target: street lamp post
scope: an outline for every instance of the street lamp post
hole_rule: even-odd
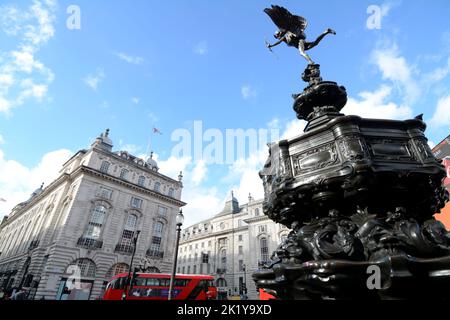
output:
[[[131,280],[132,282],[131,276],[132,268],[135,255],[136,251],[138,238],[141,231],[137,229],[135,237],[133,239],[133,244],[134,244],[131,261],[127,278],[127,282],[126,282],[124,287],[124,291],[122,295],[122,300],[126,300],[127,293],[127,289],[131,290],[132,289],[132,285]]]
[[[181,227],[183,224],[184,220],[184,216],[181,209],[180,209],[179,213],[176,217],[176,225],[177,227],[176,232],[177,230],[176,243],[174,257],[173,268],[171,277],[170,282],[170,284],[168,296],[168,300],[172,300],[174,282],[175,280],[177,263],[179,246],[180,237],[181,231]]]

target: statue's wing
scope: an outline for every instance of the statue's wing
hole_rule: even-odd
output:
[[[300,16],[295,15],[291,14],[288,10],[283,7],[277,6],[272,5],[271,8],[266,8],[264,11],[272,20],[277,26],[280,30],[289,31],[297,35],[297,36],[301,36],[303,32],[306,28],[308,24],[306,19]]]

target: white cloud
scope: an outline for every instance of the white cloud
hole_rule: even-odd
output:
[[[194,168],[192,172],[192,180],[195,186],[197,186],[202,182],[203,182],[205,178],[207,173],[207,169],[206,164],[204,160],[199,160],[201,161],[198,161]]]
[[[140,65],[141,64],[145,62],[144,58],[138,56],[134,56],[120,52],[115,54],[118,58],[130,64]]]
[[[404,120],[412,117],[412,108],[405,106],[400,106],[392,102],[388,102],[386,101],[390,96],[392,92],[392,88],[388,86],[384,85],[374,92],[361,92],[359,95],[359,99],[350,98],[342,112],[347,115],[356,115],[367,118],[392,119]]]
[[[0,133],[0,145],[5,143],[5,141],[2,135]]]
[[[431,124],[437,127],[450,126],[450,95],[440,99],[438,102],[436,110],[431,120],[430,119],[430,124]]]
[[[139,104],[140,102],[140,98],[136,97],[132,97],[131,101],[132,101],[133,104]]]
[[[55,21],[54,13],[56,9],[57,4],[56,0],[34,0],[32,4],[26,9],[22,9],[15,5],[0,5],[0,29],[8,36],[17,38],[17,47],[9,51],[0,52],[0,112],[9,113],[12,108],[22,105],[28,100],[35,99],[42,101],[47,95],[48,91],[48,87],[54,80],[54,73],[36,58],[37,54],[41,49],[50,39],[54,37],[55,31],[54,25]]]
[[[241,87],[241,92],[242,96],[245,100],[249,99],[254,98],[257,96],[257,91],[254,89],[249,85],[245,85]]]
[[[200,55],[206,55],[208,52],[208,43],[205,41],[200,41],[194,48],[194,53]]]
[[[287,123],[283,134],[281,138],[284,139],[290,139],[299,136],[299,135],[303,134],[305,128],[307,123],[304,121],[299,120],[295,119]]]
[[[382,79],[391,81],[399,90],[403,96],[404,103],[409,104],[416,102],[421,93],[420,87],[414,77],[419,73],[414,67],[408,64],[405,58],[401,56],[397,45],[395,43],[388,46],[384,46],[381,48],[375,49],[372,53],[371,60],[378,68],[382,72]]]
[[[34,167],[29,168],[15,160],[7,160],[2,150],[0,150],[0,197],[6,200],[6,202],[0,202],[0,215],[9,214],[13,207],[19,203],[27,200],[32,192],[40,186],[43,181],[47,185],[53,181],[58,175],[62,165],[70,158],[73,153],[65,149],[50,152],[44,155],[38,164]]]
[[[447,64],[444,66],[438,67],[430,72],[424,75],[423,81],[425,85],[426,85],[430,86],[443,80],[450,72],[450,58],[447,59]]]
[[[181,171],[183,172],[183,189],[182,200],[188,203],[183,209],[185,217],[185,222],[184,226],[189,226],[193,224],[212,217],[212,215],[217,214],[223,207],[223,202],[225,195],[221,194],[217,187],[208,188],[200,186],[198,182],[203,180],[207,172],[206,164],[194,164],[190,157],[177,158],[172,156],[168,159],[163,161],[158,160],[159,156],[155,154],[153,159],[157,160],[160,171],[163,174],[176,179]]]
[[[95,74],[90,74],[83,79],[84,83],[95,91],[97,91],[99,84],[104,80],[105,76],[105,75],[103,71],[104,70],[98,69]]]
[[[132,144],[125,144],[120,146],[121,151],[126,151],[131,154],[134,155],[136,155],[142,148],[139,146]]]

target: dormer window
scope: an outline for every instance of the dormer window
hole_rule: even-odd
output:
[[[142,187],[144,187],[146,178],[144,176],[140,176],[138,180],[138,185]]]

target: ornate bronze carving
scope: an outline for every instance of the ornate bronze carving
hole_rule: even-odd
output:
[[[291,233],[273,254],[271,262],[252,276],[258,287],[267,289],[279,299],[338,299],[361,298],[378,299],[430,297],[437,298],[450,298],[450,237],[444,226],[433,218],[450,198],[442,183],[446,175],[443,167],[430,151],[425,134],[426,126],[421,117],[404,121],[366,119],[355,116],[346,116],[340,113],[348,100],[345,88],[330,81],[322,81],[319,65],[310,63],[301,77],[308,85],[302,93],[293,95],[297,117],[308,121],[305,132],[299,136],[271,144],[269,158],[260,174],[265,190],[264,213],[273,220],[292,229]],[[280,21],[287,12],[275,6],[269,13],[281,30],[289,22],[306,20],[291,15],[288,22]],[[380,287],[375,290],[367,285],[371,270],[379,270]]]

